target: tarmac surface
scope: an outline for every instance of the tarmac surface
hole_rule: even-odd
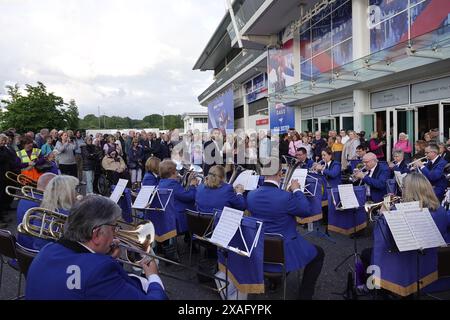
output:
[[[300,233],[309,241],[323,248],[325,252],[325,258],[323,268],[317,283],[314,299],[319,300],[344,300],[343,293],[347,286],[348,273],[353,269],[353,256],[348,259],[337,271],[333,270],[345,259],[354,253],[354,239],[344,235],[330,232],[330,238],[320,236],[314,233],[308,233],[308,229],[298,226]],[[213,282],[201,285],[198,281],[195,270],[200,259],[204,263],[204,251],[200,250],[201,253],[193,253],[192,264],[194,269],[190,270],[174,265],[167,265],[163,262],[160,263],[160,271],[169,274],[175,275],[184,280],[181,281],[165,275],[160,275],[170,299],[177,300],[221,300],[219,294],[206,286],[215,287]],[[19,274],[5,263],[3,270],[3,275],[0,288],[0,300],[13,299],[18,295]],[[286,299],[296,299],[298,295],[299,281],[302,275],[302,270],[288,274],[287,278]],[[278,285],[276,289],[269,288],[266,281],[265,294],[249,294],[247,300],[275,300],[282,299],[283,295],[282,285]],[[364,248],[372,247],[372,224],[361,234],[356,238],[357,250],[360,254]],[[178,239],[178,250],[182,263],[188,264],[189,246],[180,235]],[[400,299],[391,295],[387,296],[378,293],[374,295],[358,296],[359,300],[382,299]],[[12,219],[7,228],[12,232],[16,232],[16,225],[15,209],[8,211],[8,217]],[[439,299],[450,299],[450,292],[435,294]],[[23,277],[20,294],[24,295],[25,281]],[[318,224],[321,233],[325,230],[325,226]],[[423,297],[429,300],[430,297]]]

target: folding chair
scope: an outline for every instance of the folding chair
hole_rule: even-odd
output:
[[[21,284],[21,274],[20,267],[13,263],[9,263],[5,261],[4,257],[12,259],[17,259],[16,246],[16,239],[14,235],[8,230],[0,229],[0,290],[1,288],[3,273],[3,265],[6,263],[13,269],[19,272],[18,291],[17,298],[20,294]]]
[[[189,265],[191,265],[192,251],[194,238],[193,237],[194,234],[199,236],[203,236],[208,230],[212,226],[214,215],[207,213],[203,213],[186,209],[185,213],[187,219],[188,231],[190,234],[190,242],[189,261]],[[203,241],[199,239],[195,239],[198,241],[208,247],[213,246],[209,242]]]
[[[264,271],[264,275],[269,278],[279,278],[281,275],[283,282],[283,300],[287,299],[286,298],[286,278],[287,278],[285,262],[284,245],[284,239],[281,234],[269,233],[264,233],[264,264],[268,264],[280,266],[282,268],[282,272],[268,272]]]

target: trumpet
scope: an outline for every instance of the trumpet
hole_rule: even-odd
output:
[[[367,202],[364,206],[365,211],[369,216],[369,220],[373,222],[375,220],[373,217],[378,215],[379,216],[382,209],[384,208],[388,210],[395,204],[401,202],[402,198],[398,196],[396,196],[392,194],[389,194],[384,197],[383,201],[376,203]]]
[[[325,161],[323,160],[319,161],[321,162],[317,162],[313,163],[312,167],[307,171],[310,173],[320,174],[321,172],[318,171],[317,168],[318,165],[324,166],[325,165]]]
[[[410,170],[415,164],[420,162],[424,163],[428,162],[428,158],[427,157],[423,157],[418,159],[417,159],[413,161],[408,164],[407,165],[407,166]]]
[[[119,247],[124,249],[123,255],[117,259],[118,261],[125,264],[141,268],[140,264],[143,260],[148,259],[163,261],[167,263],[177,265],[207,277],[219,280],[221,284],[224,280],[216,276],[202,272],[194,268],[154,254],[152,250],[152,245],[155,239],[155,230],[152,222],[149,221],[128,230],[120,230],[116,233],[116,237],[120,242]],[[22,221],[18,226],[18,232],[45,240],[56,241],[60,239],[63,235],[64,226],[68,218],[66,215],[43,208],[36,207],[28,210],[25,214]],[[185,279],[177,277],[171,274],[164,274],[181,281],[189,281]],[[119,222],[119,223],[127,225],[127,223]],[[218,290],[224,290],[224,287]]]
[[[367,169],[365,165],[361,163],[357,165],[353,172],[350,176],[349,178],[350,182],[354,183],[355,182],[359,180],[361,180],[356,177],[356,173],[361,172],[365,172],[367,175]]]

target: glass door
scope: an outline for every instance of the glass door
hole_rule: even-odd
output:
[[[450,102],[443,102],[441,103],[440,112],[440,124],[439,128],[440,134],[440,141],[446,143],[450,138]]]
[[[332,118],[326,117],[328,118],[319,118],[319,126],[318,130],[322,132],[324,134],[329,134],[327,133],[331,130],[336,130],[335,119],[336,118]]]

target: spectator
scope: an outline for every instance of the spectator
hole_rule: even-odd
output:
[[[85,145],[85,142],[79,130],[78,129],[75,133],[74,140],[76,144],[75,155],[76,162],[77,166],[77,173],[79,181],[83,181],[83,169],[82,160],[81,147]]]
[[[132,188],[135,189],[141,188],[140,187],[142,179],[143,157],[143,153],[142,148],[139,144],[138,138],[134,138],[132,142],[132,146],[128,152],[128,168],[130,169],[131,177]]]
[[[412,150],[412,146],[408,139],[408,136],[404,133],[403,132],[399,134],[399,138],[397,142],[396,142],[394,146],[394,150],[399,150],[403,151],[404,155],[404,159],[408,162],[410,161],[411,157]]]
[[[46,142],[49,135],[49,130],[45,128],[40,130],[40,133],[37,134],[35,140],[38,148],[42,149],[42,147]]]
[[[383,150],[383,148],[384,142],[378,138],[378,132],[374,132],[371,134],[371,138],[369,142],[369,150],[376,155],[376,156],[378,160],[385,160],[384,158],[385,156]]]
[[[340,160],[342,157],[342,153],[344,146],[342,143],[342,137],[340,136],[336,136],[335,141],[332,146],[331,148],[333,155],[333,159],[335,159]]]
[[[282,161],[284,160],[283,156],[285,156],[289,155],[289,137],[288,133],[284,133],[280,135],[279,152],[279,156]]]
[[[60,141],[58,141],[55,148],[58,152],[58,156],[57,158],[60,170],[62,174],[77,177],[78,174],[77,169],[76,159],[74,153],[75,148],[76,150],[76,145],[74,141],[69,139],[69,136],[67,132],[63,132]]]
[[[46,143],[43,144],[41,148],[41,153],[45,156],[49,155],[53,150],[54,148],[53,142],[53,138],[50,136],[49,135],[46,139]]]
[[[322,151],[327,148],[327,141],[321,137],[321,135],[320,131],[316,131],[314,140],[312,142],[313,156],[315,161],[318,162],[321,160],[322,156]]]
[[[115,185],[121,178],[129,180],[129,175],[127,171],[126,172],[127,167],[123,159],[117,152],[115,148],[110,148],[107,153],[103,158],[102,162],[102,166],[107,173]]]
[[[342,139],[341,142],[345,145],[350,139],[349,134],[348,136],[345,129],[341,129],[340,131],[340,135]]]
[[[295,130],[292,134],[292,139],[289,144],[289,155],[293,157],[295,157],[297,151],[301,146],[302,143],[301,138],[298,132],[296,131]]]
[[[81,148],[83,160],[82,165],[84,180],[86,183],[86,193],[90,194],[94,193],[93,183],[94,183],[95,172],[102,155],[100,148],[93,144],[93,140],[92,137],[86,137],[86,142]]]
[[[425,157],[425,149],[428,145],[428,143],[426,141],[422,140],[417,140],[415,143],[415,150],[416,152],[413,157],[412,160],[416,160]]]

